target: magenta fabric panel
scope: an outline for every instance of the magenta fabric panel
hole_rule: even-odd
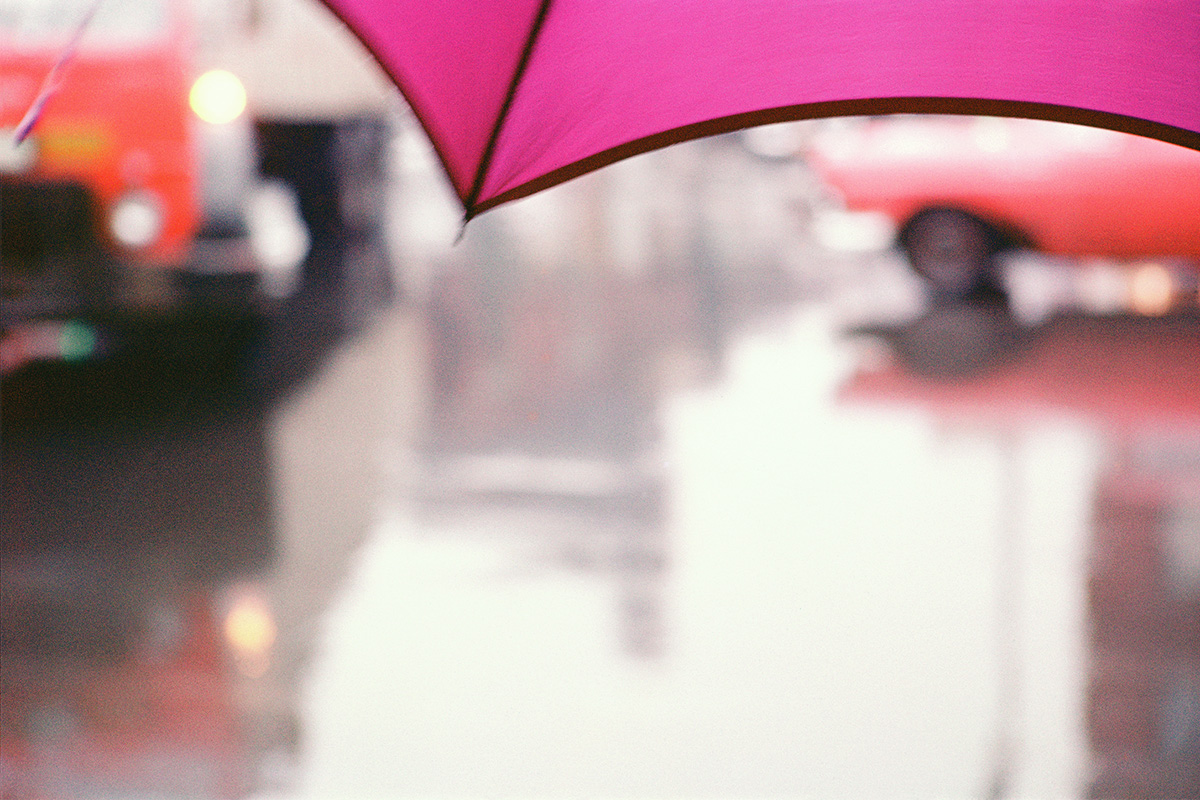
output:
[[[555,0],[502,135],[480,201],[493,197],[588,156],[649,135],[708,119],[796,104],[850,99],[922,96],[978,98],[1063,105],[1137,117],[1200,131],[1200,0],[732,0]]]
[[[946,97],[1046,104],[1123,115],[1200,133],[1200,0],[550,0],[548,13],[500,136],[477,202],[484,203],[589,157],[644,138],[707,120],[804,104],[885,98]],[[428,131],[461,198],[468,197],[541,3],[537,0],[326,0],[356,31],[394,78]]]
[[[328,4],[359,36],[394,79],[438,149],[460,198],[467,195],[540,4],[539,0],[509,0],[481,2],[461,0],[328,0]]]

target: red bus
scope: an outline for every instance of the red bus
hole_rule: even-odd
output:
[[[37,352],[34,333],[90,314],[174,308],[208,276],[242,276],[221,286],[253,285],[261,267],[250,244],[249,205],[257,175],[253,128],[244,110],[246,93],[230,73],[195,74],[192,61],[196,43],[188,3],[173,0],[7,0],[0,8],[0,235],[3,281],[4,372],[32,358],[54,358],[54,353]],[[31,108],[41,109],[29,136],[18,144],[12,134]]]

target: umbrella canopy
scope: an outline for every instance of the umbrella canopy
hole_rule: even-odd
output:
[[[1200,149],[1200,0],[324,0],[363,41],[400,88],[436,147],[468,218],[496,204],[524,196],[625,157],[687,139],[775,121],[825,116],[903,112],[960,113],[1037,117],[1124,130]]]

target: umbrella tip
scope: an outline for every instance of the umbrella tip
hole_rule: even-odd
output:
[[[468,224],[472,218],[472,214],[468,211],[464,213],[460,227],[457,236],[455,237],[454,244],[456,246],[461,243],[465,235],[466,229]]]

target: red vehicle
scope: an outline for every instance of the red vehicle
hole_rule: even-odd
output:
[[[883,212],[897,225],[900,243],[914,270],[927,279],[936,294],[962,300],[993,280],[993,256],[1002,249],[1024,247],[1054,255],[1107,258],[1129,263],[1156,258],[1200,268],[1200,153],[1154,140],[1093,128],[1033,120],[965,117],[902,116],[835,121],[815,136],[809,153],[810,164],[851,210]]]
[[[104,0],[88,21],[92,0],[10,0],[0,10],[0,172],[5,370],[26,360],[54,354],[15,352],[30,343],[30,332],[96,313],[169,308],[182,302],[185,288],[215,274],[253,275],[259,268],[250,245],[247,208],[257,171],[252,128],[244,113],[245,95],[236,79],[226,73],[196,77],[191,61],[194,45],[187,4],[170,0]],[[12,133],[30,109],[48,96],[29,138],[18,145]]]

